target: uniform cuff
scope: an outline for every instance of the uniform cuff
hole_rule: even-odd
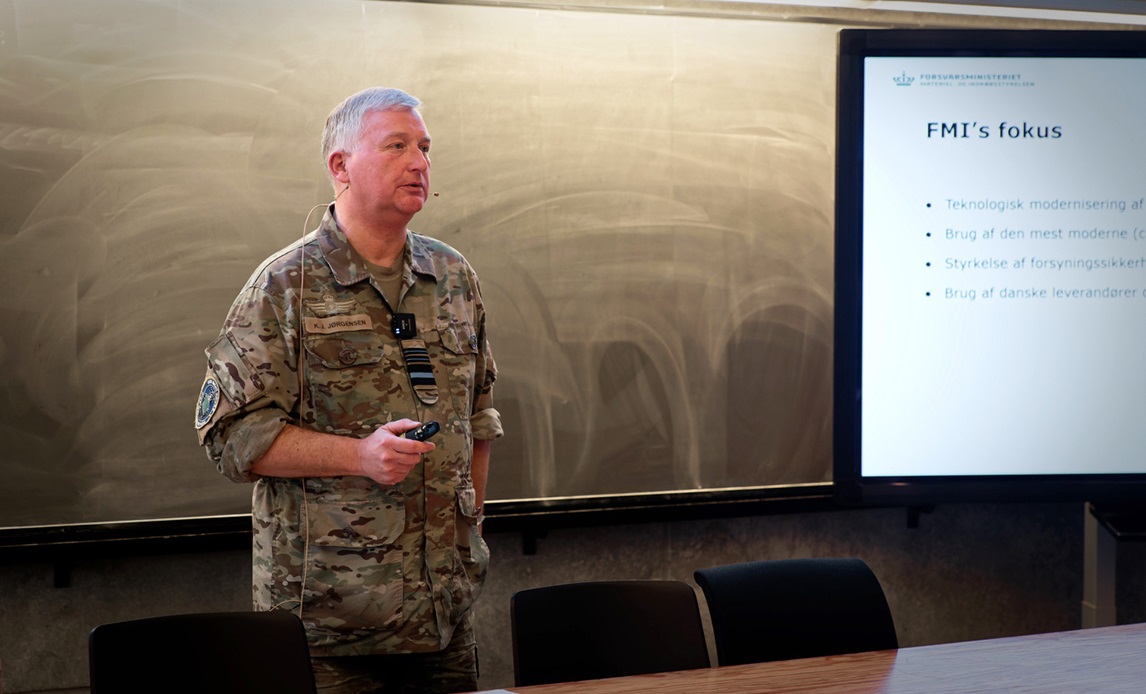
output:
[[[472,415],[470,420],[473,436],[477,440],[492,440],[501,437],[504,433],[499,412],[493,408],[487,408],[478,411]]]
[[[226,441],[223,447],[220,465],[221,472],[234,481],[252,481],[260,477],[250,472],[253,463],[263,456],[288,422],[284,412],[271,408],[267,408],[254,411],[232,424],[227,432]]]

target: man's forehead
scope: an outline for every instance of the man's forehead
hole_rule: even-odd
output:
[[[416,111],[409,109],[391,109],[387,110],[378,110],[367,112],[364,117],[364,124],[371,125],[381,130],[387,135],[395,135],[412,136],[422,139],[429,139],[429,134],[421,115]]]

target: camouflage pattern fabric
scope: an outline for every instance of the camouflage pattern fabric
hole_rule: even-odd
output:
[[[399,311],[415,316],[418,340],[425,343],[439,397],[430,405],[415,395],[398,340],[390,331],[392,313],[364,262],[335,223],[332,204],[318,229],[263,263],[234,302],[219,337],[207,348],[208,367],[195,416],[200,440],[221,473],[236,481],[253,481],[253,589],[255,609],[301,609],[314,656],[426,652],[446,647],[456,626],[480,592],[488,562],[488,548],[477,531],[477,508],[470,470],[473,439],[493,439],[501,434],[500,418],[491,403],[496,370],[485,334],[485,314],[475,273],[459,253],[439,241],[408,232]],[[364,437],[386,422],[405,417],[442,423],[436,446],[402,483],[386,487],[364,477],[290,479],[257,477],[249,470],[287,423],[342,436]]]

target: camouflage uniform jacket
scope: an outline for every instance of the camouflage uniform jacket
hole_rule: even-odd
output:
[[[475,273],[462,256],[444,243],[408,232],[399,310],[416,318],[417,338],[400,341],[390,330],[392,312],[365,265],[335,221],[331,205],[319,229],[265,261],[234,302],[219,337],[206,349],[209,364],[195,416],[200,440],[221,472],[235,481],[253,481],[253,591],[256,610],[285,609],[301,609],[314,656],[434,651],[447,646],[454,628],[482,588],[489,551],[476,529],[475,497],[470,469],[473,439],[492,439],[501,434],[499,415],[492,407],[492,386],[496,371],[485,333],[485,314]],[[249,470],[287,423],[343,436],[364,437],[386,422],[405,417],[442,423],[435,447],[402,483],[386,487],[364,477],[290,479],[258,476]],[[299,305],[303,307],[302,355],[299,349]],[[425,364],[421,379],[406,366]]]

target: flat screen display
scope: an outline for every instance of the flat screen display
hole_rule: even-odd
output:
[[[843,30],[840,39],[838,102],[835,472],[842,496],[867,500],[1133,497],[1146,489],[1146,34],[1132,32]]]

